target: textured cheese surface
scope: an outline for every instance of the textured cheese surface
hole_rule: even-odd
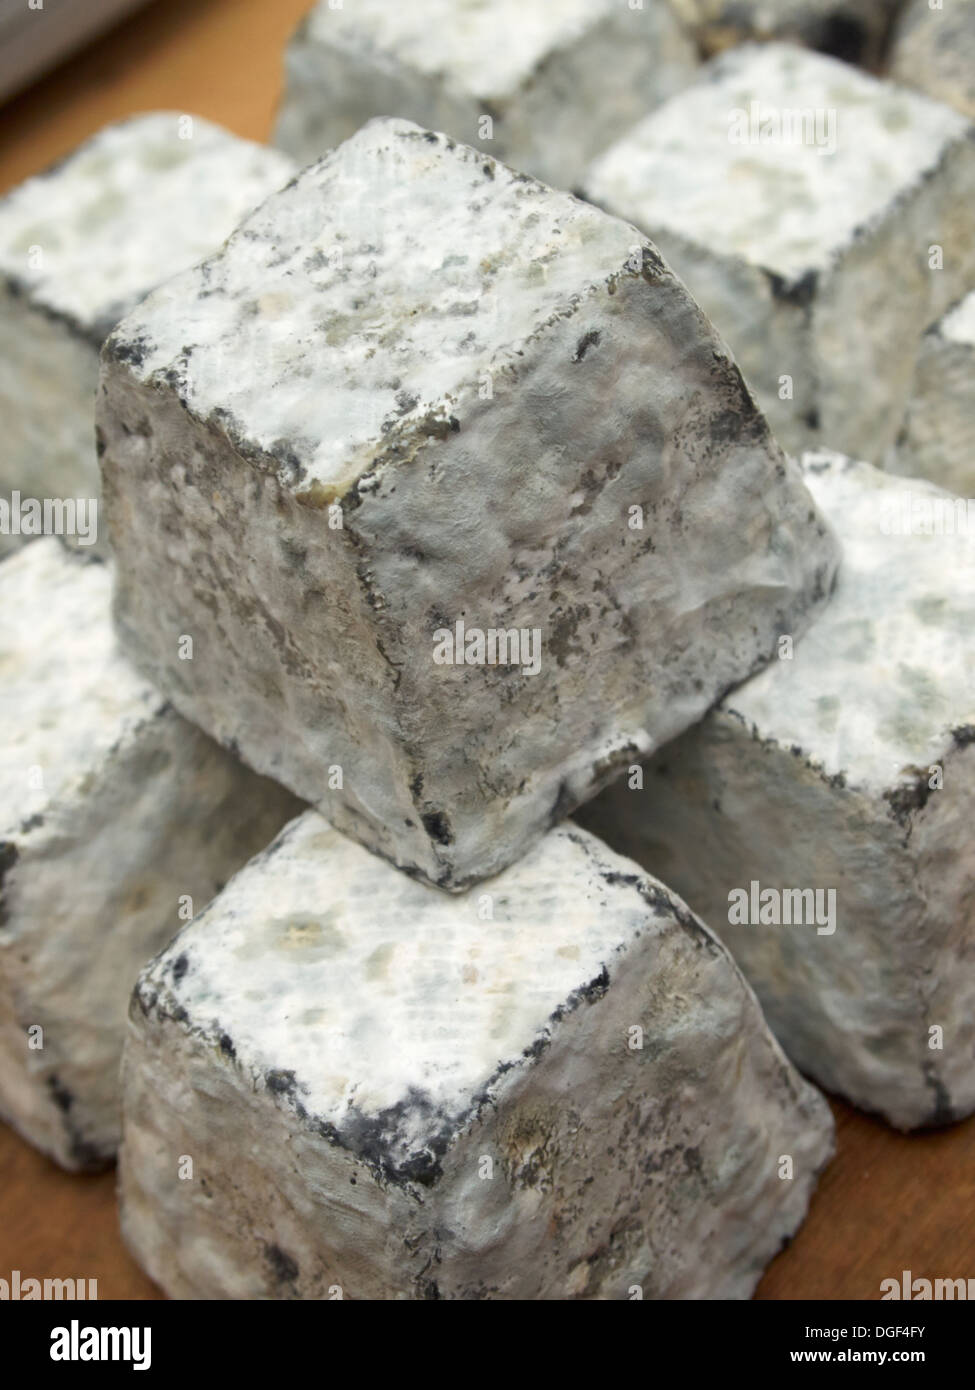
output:
[[[848,247],[857,231],[887,214],[897,193],[917,185],[934,171],[950,145],[964,137],[968,125],[958,113],[904,88],[878,80],[839,61],[784,44],[747,45],[716,60],[698,83],[664,104],[596,161],[586,181],[587,192],[599,203],[653,233],[665,230],[793,280],[808,270],[827,269],[837,252]],[[747,118],[756,102],[762,117],[798,110],[836,114],[836,148],[828,153],[828,126],[821,143],[775,140],[735,143],[729,138],[736,112]]]
[[[69,1169],[99,1167],[111,1160],[119,1139],[119,1067],[128,998],[138,972],[176,931],[188,906],[202,907],[249,857],[268,843],[299,805],[284,789],[256,777],[177,715],[117,652],[110,616],[110,567],[66,551],[54,538],[41,538],[0,566],[0,975],[0,1115],[35,1145]],[[41,1028],[41,1047],[28,1046],[28,1028]]]
[[[946,314],[940,325],[940,332],[943,337],[953,342],[975,346],[975,291],[967,296],[952,310]],[[973,382],[973,393],[975,393],[975,382]]]
[[[970,118],[975,118],[975,0],[944,0],[938,8],[928,0],[908,0],[894,33],[889,62],[891,76],[956,108]]]
[[[639,239],[630,227],[567,195],[556,194],[463,146],[450,147],[405,121],[374,121],[256,211],[231,238],[223,253],[168,283],[124,322],[125,341],[144,342],[136,372],[143,380],[175,371],[189,407],[204,418],[219,408],[246,438],[273,455],[277,441],[286,440],[304,471],[303,491],[315,483],[346,487],[366,466],[393,428],[406,430],[434,415],[445,428],[453,397],[462,386],[475,388],[487,369],[501,370],[520,356],[527,339],[620,268]]]
[[[459,887],[500,869],[609,777],[614,763],[672,737],[769,656],[783,624],[790,632],[829,596],[836,546],[710,323],[651,245],[629,226],[433,133],[396,120],[372,123],[257,211],[214,258],[154,293],[106,340],[98,405],[106,511],[120,573],[115,615],[127,652],[185,716],[323,811],[343,832],[444,886]],[[462,618],[469,627],[538,633],[539,665],[436,661],[432,637]],[[178,661],[171,634],[194,633],[195,660]]]
[[[347,1298],[625,1298],[639,1281],[646,1297],[747,1297],[767,1260],[802,1218],[815,1177],[830,1153],[830,1121],[823,1100],[786,1065],[741,977],[712,936],[669,891],[573,825],[556,830],[515,866],[472,893],[450,899],[417,884],[344,841],[314,812],[292,823],[142,974],[134,997],[124,1067],[125,1127],[120,1176],[124,1234],[147,1268],[176,1297],[326,1298],[338,1287]],[[194,1155],[194,1182],[176,1181],[173,1155]],[[781,1182],[778,1154],[794,1155],[794,1180]]]
[[[966,499],[975,497],[975,292],[963,298],[927,331],[921,342],[913,376],[906,418],[894,447],[888,451],[883,464],[890,472],[909,478],[922,477]]]
[[[502,98],[513,94],[554,50],[579,42],[590,28],[621,8],[620,0],[412,0],[404,4],[391,4],[386,0],[353,0],[337,9],[326,2],[312,9],[303,37],[377,56],[381,55],[445,83],[449,89],[480,96]]]
[[[590,158],[692,78],[699,64],[696,46],[665,0],[548,0],[412,0],[408,5],[362,0],[339,7],[321,0],[296,30],[285,54],[286,81],[275,129],[275,141],[304,165],[350,137],[369,119],[382,116],[406,118],[472,145],[558,188],[575,188]]]
[[[341,1124],[352,1108],[377,1115],[419,1087],[443,1112],[460,1113],[501,1064],[514,1062],[535,1042],[555,1011],[576,990],[596,981],[621,947],[647,920],[646,904],[627,886],[607,884],[569,831],[555,831],[500,877],[457,899],[390,869],[311,812],[289,826],[269,852],[241,871],[180,941],[164,967],[149,972],[146,988],[164,979],[178,957],[183,963],[176,993],[194,1023],[219,1018],[222,1029],[242,1041],[237,1057],[262,1076],[269,1068],[294,1072],[307,1110]]]
[[[121,657],[109,619],[111,575],[105,564],[70,557],[57,539],[44,536],[3,564],[0,597],[3,617],[0,630],[0,831],[10,815],[16,824],[43,801],[55,802],[76,794],[90,772],[119,740],[124,740],[164,707],[164,699]]]
[[[803,471],[808,487],[837,530],[844,552],[836,590],[825,612],[796,647],[793,661],[777,661],[726,698],[722,708],[737,713],[763,737],[798,746],[830,776],[842,773],[850,784],[878,794],[896,786],[902,768],[937,763],[956,728],[975,724],[975,650],[970,639],[975,608],[975,534],[896,534],[904,528],[904,494],[954,505],[954,499],[927,482],[895,478],[835,454],[824,453],[803,458]],[[911,512],[925,525],[923,509]]]
[[[728,696],[711,715],[648,762],[639,790],[622,779],[581,813],[584,825],[673,885],[722,937],[758,994],[770,1025],[795,1064],[829,1090],[905,1129],[952,1122],[975,1110],[975,947],[971,827],[975,804],[975,663],[971,639],[975,600],[975,548],[970,535],[910,534],[900,503],[907,496],[922,506],[905,514],[925,523],[925,506],[938,501],[955,510],[956,499],[918,480],[893,478],[837,455],[816,454],[803,459],[805,477],[845,544],[845,559],[831,605],[793,652]],[[785,910],[785,893],[798,890],[803,911]],[[764,915],[767,890],[772,890],[771,915]]]
[[[52,169],[21,184],[0,202],[0,277],[7,276],[39,306],[66,317],[96,344],[118,318],[163,280],[197,261],[229,235],[242,216],[291,176],[295,167],[285,155],[234,136],[203,119],[167,112],[139,116],[105,128]],[[180,130],[192,130],[191,138],[181,138]]]

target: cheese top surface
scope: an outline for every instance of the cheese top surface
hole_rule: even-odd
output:
[[[217,248],[246,213],[294,174],[294,164],[285,155],[237,137],[198,117],[160,111],[108,126],[51,169],[17,186],[0,203],[0,277],[7,274],[36,302],[72,320],[80,330],[99,340],[119,318],[158,284]]]
[[[716,257],[737,257],[793,281],[811,270],[827,269],[837,252],[851,244],[856,232],[888,212],[897,196],[918,183],[937,166],[947,146],[971,129],[959,113],[905,88],[880,81],[840,61],[785,44],[745,45],[712,62],[697,83],[664,104],[595,162],[585,182],[589,195],[654,236],[669,232],[706,248]]]
[[[778,660],[727,697],[720,709],[735,711],[764,738],[771,738],[821,765],[828,776],[842,774],[849,783],[879,794],[896,786],[909,769],[927,770],[943,759],[956,730],[975,729],[975,651],[970,640],[975,620],[975,507],[923,481],[885,474],[869,465],[826,452],[803,456],[805,484],[840,537],[844,552],[835,593],[819,619],[795,645],[793,660]],[[957,534],[942,534],[954,524]]]
[[[484,371],[521,362],[530,337],[555,318],[571,314],[627,263],[641,239],[633,228],[566,194],[557,193],[465,146],[395,119],[373,121],[263,204],[212,258],[163,286],[122,323],[114,336],[139,379],[162,376],[199,419],[217,412],[221,428],[279,461],[285,453],[299,464],[302,489],[316,482],[342,491],[395,439],[405,456],[418,441],[450,431],[450,408],[463,388],[475,401]]]
[[[337,9],[324,0],[309,15],[306,38],[374,57],[380,65],[391,62],[412,70],[460,94],[500,98],[512,95],[551,53],[584,39],[588,30],[608,16],[627,11],[627,0],[410,0],[406,3],[391,3],[387,0],[349,0]],[[647,12],[660,0],[645,0]]]
[[[118,651],[110,618],[111,574],[107,565],[74,558],[52,536],[36,539],[0,565],[0,819],[0,829],[15,827],[50,803],[84,792],[86,780],[118,742],[164,706],[164,699],[141,678]]]
[[[465,894],[449,895],[415,881],[332,829],[318,813],[311,810],[289,825],[270,849],[246,866],[149,969],[142,992],[162,984],[186,1011],[191,1025],[228,1036],[238,1063],[258,1075],[293,1073],[293,1093],[308,1112],[340,1124],[350,1110],[375,1115],[402,1105],[418,1090],[444,1115],[461,1113],[503,1066],[515,1063],[545,1034],[554,1013],[597,998],[610,986],[618,953],[638,934],[675,926],[670,900],[654,881],[575,825],[553,830],[517,864]],[[633,885],[637,880],[652,885],[652,906]]]

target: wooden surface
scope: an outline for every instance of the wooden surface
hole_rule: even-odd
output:
[[[806,1222],[791,1244],[770,1265],[756,1293],[760,1299],[879,1299],[881,1280],[909,1268],[917,1278],[975,1277],[975,1120],[935,1133],[902,1137],[842,1105],[833,1104],[838,1124],[838,1153],[819,1184]],[[0,1278],[19,1268],[22,1278],[97,1278],[99,1298],[153,1299],[161,1296],[155,1285],[142,1273],[122,1243],[117,1224],[114,1173],[80,1177],[66,1174],[0,1125]]]
[[[267,139],[280,84],[282,45],[310,0],[159,0],[0,111],[0,191],[43,168],[106,123],[144,110],[169,109],[208,117],[249,138]],[[922,1277],[975,1277],[975,1120],[936,1134],[902,1137],[838,1104],[839,1153],[819,1186],[807,1224],[766,1273],[757,1296],[772,1299],[878,1298],[880,1281],[908,1269]],[[16,1267],[23,1276],[97,1278],[100,1298],[153,1298],[161,1296],[128,1255],[117,1231],[113,1174],[82,1178],[67,1176],[0,1125],[0,1278]]]
[[[249,139],[267,140],[280,87],[284,45],[299,19],[311,6],[311,0],[156,0],[0,110],[0,191],[44,168],[107,123],[142,111],[169,110],[206,117]]]

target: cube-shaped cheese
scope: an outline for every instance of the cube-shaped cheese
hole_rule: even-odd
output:
[[[879,464],[896,433],[920,338],[931,322],[975,282],[975,130],[958,113],[894,84],[884,83],[831,58],[783,44],[749,45],[715,60],[701,81],[657,110],[595,163],[584,185],[594,201],[631,220],[651,237],[726,338],[781,443],[795,451],[819,441]]]
[[[0,567],[0,992],[0,1114],[33,1143],[68,1168],[90,1168],[111,1160],[119,1133],[118,1073],[128,998],[138,971],[250,856],[271,840],[298,805],[284,790],[257,777],[182,720],[117,652],[110,616],[110,576],[106,566],[45,537]]]
[[[890,58],[890,72],[893,77],[955,107],[970,119],[975,118],[975,0],[948,0],[936,7],[930,0],[911,0],[899,22],[894,35]]]
[[[886,464],[888,471],[927,479],[967,499],[975,497],[975,292],[967,296],[927,332],[922,341],[905,422],[896,446]]]
[[[651,108],[692,80],[698,61],[694,46],[665,0],[546,0],[412,0],[407,4],[360,0],[341,6],[322,0],[303,21],[287,50],[285,90],[274,139],[303,165],[322,155],[375,116],[403,117],[443,132],[559,187],[575,187],[589,161]]]
[[[671,4],[696,36],[706,52],[717,52],[750,39],[784,39],[803,43],[850,62],[873,66],[879,62],[892,20],[902,0],[671,0]]]
[[[44,500],[97,499],[98,471],[94,448],[93,417],[99,347],[110,328],[151,289],[218,246],[244,214],[290,177],[294,167],[284,155],[238,138],[198,118],[167,112],[141,116],[106,128],[45,173],[27,181],[0,200],[0,412],[5,440],[0,459],[0,495],[12,514],[0,532],[0,555],[41,530],[64,529],[70,538],[82,528],[58,509],[43,513]]]
[[[451,889],[498,870],[608,778],[615,764],[676,734],[773,652],[775,642],[828,595],[835,548],[792,463],[784,458],[710,324],[652,248],[624,223],[407,122],[377,121],[268,201],[213,258],[159,290],[106,343],[98,411],[106,508],[120,570],[116,614],[127,652],[188,718],[324,811],[335,824],[404,867]],[[181,660],[181,639],[193,639],[192,660]]]
[[[823,1099],[790,1068],[768,1031],[753,995],[718,942],[669,891],[575,826],[553,831],[514,867],[466,896],[449,897],[399,874],[308,812],[290,825],[141,975],[133,1000],[123,1069],[124,1135],[119,1167],[123,1232],[150,1275],[175,1297],[404,1299],[735,1298],[749,1295],[766,1263],[801,1222],[817,1173],[831,1152],[831,1119]]]
[[[674,885],[729,945],[763,1003],[770,1024],[796,1064],[827,1088],[904,1128],[949,1122],[975,1109],[975,858],[970,840],[975,798],[975,507],[923,482],[907,482],[830,453],[804,459],[810,489],[841,534],[845,555],[832,605],[798,647],[731,695],[699,727],[661,752],[643,772],[636,769],[583,813],[588,826]]]

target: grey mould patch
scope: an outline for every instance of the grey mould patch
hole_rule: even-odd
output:
[[[406,1098],[374,1115],[368,1115],[353,1108],[340,1126],[320,1119],[315,1126],[323,1138],[347,1150],[366,1164],[379,1181],[401,1187],[408,1191],[415,1185],[431,1188],[442,1175],[442,1160],[453,1137],[463,1125],[467,1115],[453,1116],[436,1104],[420,1088],[411,1087]],[[423,1144],[416,1147],[408,1135],[411,1127],[424,1129],[428,1134]]]
[[[4,899],[4,880],[18,861],[19,853],[17,846],[11,841],[1,841],[0,846],[0,927],[4,926],[9,918]]]
[[[47,1088],[55,1105],[60,1112],[67,1137],[70,1157],[80,1170],[93,1172],[106,1167],[110,1161],[110,1156],[82,1136],[71,1117],[71,1111],[76,1098],[67,1086],[63,1085],[56,1073],[51,1073],[46,1079]]]
[[[934,1106],[929,1123],[929,1127],[941,1127],[955,1122],[959,1117],[956,1113],[952,1104],[950,1096],[941,1079],[937,1074],[933,1060],[926,1060],[922,1068],[926,1085],[931,1089],[934,1097]]]
[[[138,334],[130,338],[125,338],[111,333],[104,343],[102,350],[105,356],[137,368],[141,366],[152,349],[152,341],[144,334]]]
[[[575,351],[571,360],[575,363],[583,361],[589,348],[598,345],[601,339],[601,334],[597,329],[592,329],[583,335],[579,340]]]
[[[819,284],[819,272],[815,269],[809,269],[800,276],[790,280],[767,268],[761,267],[769,282],[773,298],[782,303],[806,310],[810,310],[814,302]]]
[[[296,1261],[276,1244],[272,1243],[266,1246],[264,1251],[265,1257],[275,1281],[280,1284],[291,1283],[295,1282],[299,1275],[299,1267]]]
[[[912,768],[907,770],[910,775],[910,780],[885,791],[883,795],[893,817],[901,827],[908,825],[914,815],[928,803],[931,795],[928,774],[920,769]]]

